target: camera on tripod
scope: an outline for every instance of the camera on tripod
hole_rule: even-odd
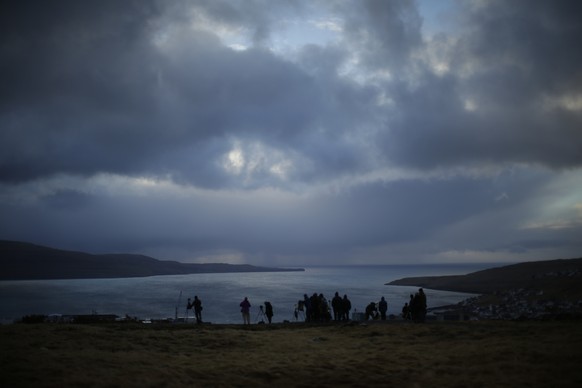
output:
[[[265,323],[265,319],[268,323],[271,323],[273,314],[273,308],[270,302],[265,300],[264,305],[259,305],[259,310],[260,310],[257,316],[257,323]]]

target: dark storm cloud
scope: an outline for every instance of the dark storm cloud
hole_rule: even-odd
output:
[[[378,130],[378,143],[371,141],[370,148],[378,147],[385,161],[391,164],[426,169],[487,164],[531,163],[558,168],[579,166],[582,162],[582,140],[580,108],[568,109],[564,100],[572,99],[579,106],[582,72],[577,65],[581,52],[575,48],[582,35],[582,25],[573,15],[579,14],[579,3],[570,1],[556,2],[459,2],[458,36],[453,39],[438,35],[433,41],[421,41],[421,20],[412,2],[365,2],[363,6],[349,8],[344,25],[345,40],[350,50],[359,54],[358,61],[367,71],[389,71],[390,80],[376,82],[376,98],[383,93],[393,105],[360,111],[358,117]],[[430,64],[417,59],[439,41],[444,42],[442,48],[449,55],[447,59],[449,70],[443,75],[436,74]],[[374,106],[371,98],[362,100]],[[337,56],[339,62],[346,57]]]
[[[128,250],[146,251],[156,245],[173,243],[178,246],[188,247],[191,257],[222,249],[243,252],[250,257],[288,255],[300,258],[309,255],[318,256],[322,259],[336,260],[359,247],[379,246],[385,244],[415,241],[419,238],[428,238],[445,225],[485,212],[493,203],[486,181],[465,180],[455,182],[399,181],[388,184],[368,184],[347,192],[317,197],[292,197],[285,201],[260,193],[255,196],[219,198],[209,194],[196,197],[174,198],[169,202],[166,196],[95,196],[70,190],[45,196],[31,207],[1,206],[2,214],[14,217],[15,222],[0,230],[4,236],[25,232],[39,241],[52,240],[63,246],[81,242],[95,251]],[[25,221],[31,219],[38,220],[33,223]]]
[[[560,247],[577,247],[575,235],[580,229],[577,217],[562,225],[563,212],[579,202],[569,187],[543,191],[551,182],[568,180],[559,171],[575,175],[582,162],[582,84],[579,3],[566,1],[499,1],[459,2],[455,8],[456,24],[445,34],[423,37],[423,17],[412,0],[349,2],[184,1],[3,2],[0,9],[0,183],[0,238],[12,238],[95,251],[162,252],[162,248],[182,250],[182,258],[218,257],[231,254],[248,261],[278,257],[348,261],[374,251],[378,261],[387,255],[457,251],[522,252]],[[328,25],[334,38],[323,42],[292,29],[296,26]]]
[[[237,52],[225,47],[212,33],[186,28],[184,19],[177,21],[163,48],[155,43],[164,32],[158,26],[178,11],[154,2],[92,2],[86,7],[74,2],[57,2],[52,5],[16,2],[4,7],[1,54],[3,91],[1,95],[2,151],[0,179],[15,182],[63,172],[89,175],[104,171],[124,174],[171,175],[180,180],[211,187],[229,186],[229,177],[216,163],[230,145],[224,141],[233,136],[293,152],[312,167],[295,173],[293,180],[308,180],[371,169],[378,160],[364,155],[372,150],[391,163],[425,168],[487,162],[528,162],[559,166],[576,166],[581,162],[580,113],[559,107],[544,107],[544,98],[577,97],[582,75],[576,64],[581,51],[573,49],[581,36],[580,25],[571,15],[575,14],[576,2],[487,2],[476,8],[465,5],[465,29],[452,45],[451,72],[441,77],[411,56],[425,48],[420,34],[421,18],[411,1],[376,2],[370,1],[358,6],[339,3],[329,7],[340,13],[350,11],[344,22],[345,49],[306,47],[298,67],[260,48]],[[273,13],[300,8],[279,6],[269,13],[259,2],[242,7],[225,2],[193,2],[195,12],[225,24],[270,29]],[[406,74],[407,66],[414,66],[414,75],[368,85],[356,84],[338,75],[339,66],[345,63],[350,49],[359,54],[364,68]],[[377,107],[376,102],[382,94],[393,100],[393,107]],[[360,137],[365,145],[366,151],[353,140]],[[473,111],[465,109],[468,100],[477,108]],[[336,53],[322,60],[320,53]],[[323,67],[332,71],[323,76]]]
[[[391,83],[388,87],[396,105],[390,113],[387,154],[394,162],[424,168],[480,163],[533,163],[556,167],[572,167],[582,165],[582,133],[579,129],[582,122],[580,110],[569,111],[562,106],[552,106],[551,98],[580,98],[582,71],[576,64],[580,61],[581,51],[575,48],[582,35],[582,24],[571,15],[580,14],[580,2],[559,1],[555,2],[535,1],[517,2],[488,1],[471,8],[471,3],[463,2],[465,23],[458,40],[451,44],[450,72],[440,77],[425,69],[414,81],[415,85],[411,87],[409,82]]]
[[[92,205],[94,199],[91,195],[70,189],[55,192],[48,195],[41,199],[42,206],[68,211],[74,211],[85,208]]]
[[[321,159],[305,177],[359,164],[357,155],[351,155],[350,147],[342,139],[342,133],[359,121],[361,112],[374,96],[364,88],[340,82],[336,78],[321,83],[295,66],[260,48],[237,52],[224,47],[215,35],[198,29],[187,29],[182,22],[176,24],[170,37],[159,46],[154,43],[161,33],[153,28],[168,15],[147,3],[131,2],[116,8],[115,2],[86,8],[64,2],[46,14],[33,4],[3,13],[11,22],[3,25],[6,32],[2,48],[3,78],[2,113],[3,137],[0,176],[3,181],[18,182],[58,173],[92,174],[102,172],[129,174],[172,174],[176,179],[210,187],[229,186],[229,177],[215,163],[227,149],[225,139],[232,135],[304,153],[301,148],[307,141],[313,149],[306,149],[307,159]],[[239,20],[255,22],[250,16],[231,14],[216,5],[204,7],[210,14],[233,24]],[[30,29],[28,15],[38,19],[39,28]],[[338,149],[330,153],[324,151],[335,144]]]
[[[166,196],[120,196],[101,198],[85,197],[85,201],[92,200],[91,207],[55,206],[55,200],[72,193],[58,193],[56,197],[46,198],[32,209],[22,213],[40,223],[15,222],[3,235],[16,231],[21,227],[41,241],[49,238],[60,246],[74,245],[74,249],[88,249],[99,252],[116,251],[149,252],[160,246],[180,247],[188,252],[187,258],[211,256],[213,252],[229,251],[241,254],[247,260],[266,264],[278,257],[293,258],[295,264],[309,263],[309,258],[317,258],[319,262],[342,263],[361,250],[395,244],[392,253],[403,244],[409,244],[436,253],[445,250],[499,252],[524,252],[542,247],[563,246],[580,246],[576,234],[581,228],[560,229],[553,232],[520,230],[524,208],[539,208],[539,203],[528,203],[528,199],[545,177],[516,177],[508,174],[492,186],[488,179],[471,179],[448,181],[396,181],[389,184],[368,184],[346,192],[316,197],[292,197],[283,201],[266,193],[244,196],[215,196],[210,193],[195,197],[173,197],[169,202]],[[498,200],[500,188],[510,193],[510,198]],[[533,244],[533,234],[540,245]]]
[[[56,131],[76,122],[63,121],[63,116],[76,116],[79,109],[90,109],[89,113],[110,112],[131,112],[135,114],[148,107],[149,86],[154,75],[149,64],[153,58],[147,50],[148,43],[147,38],[150,31],[149,22],[155,15],[155,9],[147,2],[120,2],[110,1],[83,3],[66,1],[49,3],[27,2],[7,2],[15,5],[2,11],[2,81],[5,86],[1,98],[4,112],[11,112],[8,108],[21,110],[12,111],[14,117],[34,114],[40,120],[47,120],[49,130]]]
[[[338,2],[336,5],[346,17],[344,27],[348,40],[353,45],[352,50],[361,51],[363,65],[374,69],[381,68],[387,68],[391,71],[401,72],[408,63],[413,52],[422,45],[421,27],[422,21],[414,2],[405,0],[385,1],[368,0],[354,3]]]
[[[468,60],[478,60],[486,66],[493,63],[498,63],[507,71],[522,71],[533,84],[532,88],[547,91],[571,90],[581,86],[582,78],[579,66],[575,65],[582,59],[582,53],[575,48],[582,33],[582,27],[578,16],[582,11],[582,3],[571,0],[549,2],[541,0],[527,1],[521,0],[508,3],[498,0],[494,0],[468,10],[464,15],[463,20],[469,31],[463,42],[463,48]]]
[[[198,143],[205,138],[222,139],[232,137],[251,143],[259,142],[283,151],[296,164],[301,165],[304,159],[310,165],[292,173],[292,180],[309,181],[325,176],[332,177],[337,173],[361,169],[363,163],[360,152],[344,134],[351,133],[360,123],[375,96],[374,89],[340,81],[336,78],[319,79],[261,49],[250,49],[240,53],[225,49],[207,52],[201,57],[201,49],[189,50],[192,56],[183,57],[178,53],[178,58],[171,57],[179,66],[168,71],[168,77],[163,79],[171,86],[177,102],[171,110],[177,114],[167,119],[169,127],[183,121],[184,139],[191,146],[183,149],[178,145],[171,154],[163,155],[164,160],[178,168],[177,175],[195,184],[212,185],[197,174],[210,174],[223,180],[224,186],[229,186],[230,177],[218,168],[210,171],[181,169],[189,163],[174,163],[173,159],[177,157],[184,161],[200,152],[191,152],[201,146],[204,155],[209,148],[207,143]],[[214,154],[209,154],[207,160],[214,160],[229,150],[222,148]],[[257,176],[255,185],[270,185]],[[190,46],[180,45],[181,50]],[[230,144],[222,142],[224,148]],[[171,130],[181,130],[177,127]]]
[[[156,9],[148,2],[120,2],[112,1],[81,3],[73,1],[43,2],[4,2],[1,16],[0,75],[3,86],[1,95],[2,157],[0,168],[2,180],[17,181],[30,179],[60,171],[91,173],[112,168],[123,160],[115,150],[116,145],[123,147],[133,143],[136,129],[131,126],[132,118],[150,110],[152,102],[150,86],[155,75],[149,65],[152,59],[147,47],[148,22],[156,15]]]

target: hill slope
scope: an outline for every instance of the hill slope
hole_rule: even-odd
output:
[[[200,273],[253,272],[303,271],[301,269],[289,269],[262,267],[247,265],[215,264],[190,264],[173,261],[162,261],[147,256],[130,254],[113,254],[95,255],[87,253],[62,250],[27,243],[11,241],[0,241],[0,280],[66,279],[138,277],[162,275],[170,275]]]
[[[387,285],[400,285],[421,287],[438,290],[484,294],[488,294],[511,289],[542,289],[547,292],[576,297],[582,297],[582,258],[575,259],[529,262],[483,270],[465,275],[445,276],[412,277],[392,281]]]

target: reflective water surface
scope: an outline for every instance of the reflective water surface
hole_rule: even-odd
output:
[[[401,266],[359,266],[309,267],[303,272],[200,274],[138,278],[24,281],[0,281],[0,318],[4,322],[10,322],[25,315],[34,314],[115,314],[121,316],[127,315],[144,319],[162,319],[186,316],[187,298],[198,295],[203,304],[202,320],[215,323],[241,323],[239,303],[246,295],[251,303],[251,322],[260,320],[259,306],[268,300],[274,307],[274,322],[295,321],[294,313],[297,302],[304,294],[323,293],[329,301],[337,291],[342,295],[347,294],[352,303],[352,310],[363,311],[367,304],[384,296],[389,304],[388,314],[398,314],[411,293],[417,290],[413,287],[386,286],[387,282],[404,277],[466,274],[488,267],[487,265],[468,264],[462,265]],[[429,308],[458,302],[472,295],[444,291],[426,290]]]

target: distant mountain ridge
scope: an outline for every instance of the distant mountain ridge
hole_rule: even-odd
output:
[[[247,265],[238,265],[221,263],[195,264],[172,261],[164,261],[143,255],[131,254],[94,254],[56,249],[24,242],[0,240],[0,280],[74,279],[139,277],[203,273],[261,272],[272,272],[305,271],[301,269],[275,268]]]

